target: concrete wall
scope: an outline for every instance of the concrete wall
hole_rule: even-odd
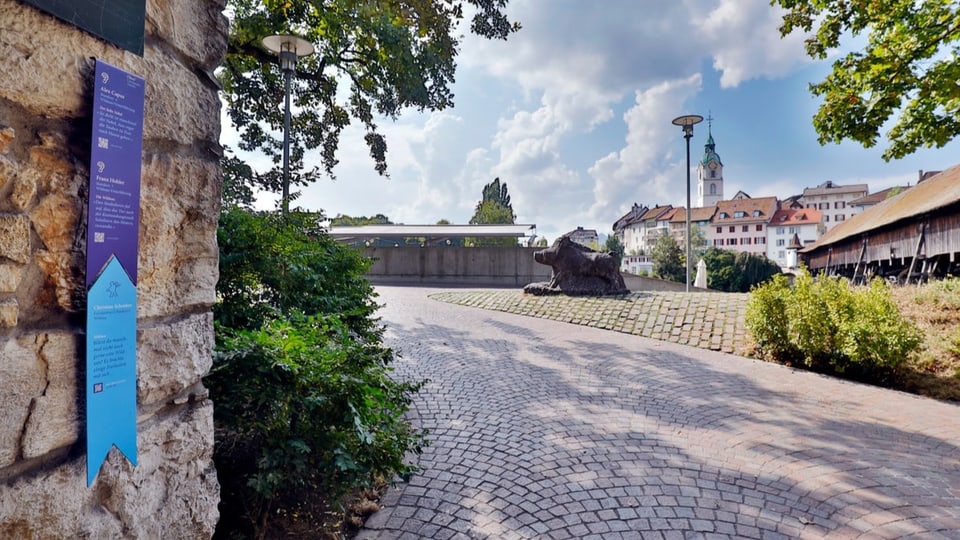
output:
[[[552,273],[551,267],[534,262],[533,253],[539,248],[510,247],[370,247],[364,249],[364,255],[375,260],[367,275],[372,282],[413,283],[440,282],[454,284],[469,284],[511,287],[521,287],[532,282],[548,281]]]
[[[127,52],[16,0],[0,0],[0,308],[0,501],[0,538],[209,538],[218,518],[219,487],[212,461],[213,438],[212,405],[200,381],[211,365],[212,318],[218,259],[216,232],[220,188],[219,151],[220,108],[213,72],[225,52],[227,23],[222,14],[225,0],[147,0],[146,47],[143,57]],[[139,242],[137,398],[139,465],[135,469],[113,449],[93,485],[87,488],[84,408],[85,240],[92,104],[93,56],[146,78],[146,91]]]

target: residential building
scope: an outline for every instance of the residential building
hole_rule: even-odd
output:
[[[797,249],[814,243],[822,233],[823,229],[822,219],[823,215],[821,211],[814,209],[792,209],[786,208],[781,208],[775,212],[767,228],[767,258],[775,262],[783,269],[796,268],[796,249],[791,254],[789,246],[795,240],[798,244]]]
[[[569,232],[563,235],[570,238],[574,242],[591,249],[598,250],[600,249],[599,242],[599,237],[597,231],[593,229],[585,229],[579,225],[576,229]]]
[[[849,203],[868,195],[868,184],[836,185],[831,181],[827,181],[814,188],[804,188],[801,200],[805,208],[817,209],[823,213],[823,219],[825,230],[829,230],[838,224],[847,220],[861,211],[859,207],[853,206]]]
[[[629,211],[624,215],[615,221],[613,225],[613,233],[624,247],[625,252],[629,252],[631,248],[627,245],[636,243],[635,238],[635,226],[629,231],[626,229],[639,222],[641,217],[650,209],[646,206],[640,205],[635,202]]]
[[[766,255],[767,250],[767,228],[774,215],[779,208],[779,203],[776,197],[753,198],[741,191],[736,194],[733,199],[719,202],[709,227],[708,241],[715,247],[736,251]]]
[[[709,240],[709,232],[712,219],[716,211],[716,205],[705,207],[695,207],[691,208],[691,227],[693,232],[699,229],[707,243],[708,247],[711,243]],[[677,208],[670,222],[670,229],[681,249],[685,250],[686,242],[686,208]]]
[[[850,202],[850,206],[856,207],[858,209],[858,213],[906,190],[910,188],[909,184],[908,186],[897,186],[885,189],[854,200]]]
[[[712,134],[712,127],[708,137],[703,156],[698,165],[697,207],[710,207],[715,205],[723,199],[723,164],[715,149],[715,144]]]
[[[626,254],[646,254],[652,246],[660,232],[657,227],[662,227],[665,233],[670,229],[668,223],[660,225],[660,217],[673,209],[672,205],[658,206],[648,209],[631,223],[623,227],[623,245]]]

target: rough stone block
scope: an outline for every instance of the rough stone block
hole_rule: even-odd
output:
[[[37,192],[36,175],[20,175],[14,186],[13,192],[10,197],[10,200],[16,210],[23,211],[30,207]]]
[[[47,250],[53,252],[65,252],[71,250],[74,246],[79,227],[82,200],[59,193],[52,193],[41,199],[38,205],[30,212],[30,218],[34,229],[37,233]]]
[[[218,276],[218,250],[216,242],[217,213],[220,177],[216,162],[181,157],[152,156],[145,161],[141,191],[141,219],[138,316],[144,317],[162,316],[197,307],[211,306],[215,301],[215,287]]]
[[[3,189],[5,185],[17,178],[19,167],[15,162],[4,156],[0,155],[0,189]]]
[[[14,293],[19,286],[22,275],[22,267],[14,264],[0,264],[0,293]]]
[[[212,364],[213,332],[213,318],[210,312],[195,315],[174,324],[141,329],[138,341],[138,401],[142,404],[150,404],[164,401],[193,385],[208,372]]]
[[[16,461],[20,453],[20,443],[25,423],[29,416],[32,400],[41,394],[46,384],[45,368],[37,355],[37,342],[40,336],[28,336],[17,339],[10,339],[0,345],[0,378],[3,382],[4,389],[0,394],[0,418],[4,418],[0,425],[0,468],[8,466]],[[0,497],[4,502],[8,497]]]
[[[117,450],[113,449],[91,488],[86,487],[86,459],[81,457],[50,469],[41,475],[29,475],[4,486],[4,496],[0,498],[0,538],[210,538],[218,518],[219,487],[212,461],[213,436],[212,403],[205,401],[138,426],[139,465],[135,469]]]
[[[19,306],[15,299],[8,299],[4,300],[0,300],[0,328],[9,328],[14,327],[18,324]]]
[[[20,263],[25,263],[29,261],[30,255],[30,226],[28,218],[22,215],[1,214],[0,217],[0,257],[4,257]]]
[[[15,139],[15,130],[11,127],[6,127],[0,130],[0,154],[7,153],[10,143]]]
[[[43,285],[36,302],[41,305],[55,305],[67,312],[73,312],[79,310],[75,303],[79,292],[84,288],[83,275],[85,268],[81,268],[80,254],[73,252],[61,252],[39,251],[36,255],[35,260],[43,276]]]
[[[28,459],[41,456],[53,450],[71,445],[78,440],[78,429],[77,392],[82,383],[77,376],[77,351],[81,340],[73,334],[58,333],[41,335],[36,342],[36,353],[45,369],[46,384],[41,394],[34,398],[31,413],[24,429],[22,448],[23,457]]]
[[[228,21],[222,13],[223,6],[218,2],[187,0],[147,0],[147,11],[146,29],[147,34],[167,42],[180,53],[206,70],[211,70],[220,63],[226,51]]]

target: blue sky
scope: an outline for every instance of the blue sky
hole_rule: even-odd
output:
[[[681,114],[713,115],[712,132],[724,166],[724,193],[728,198],[741,189],[752,196],[789,196],[827,180],[842,183],[868,183],[872,191],[916,181],[918,169],[940,170],[958,163],[960,141],[888,163],[881,159],[883,143],[869,150],[851,142],[820,147],[810,120],[818,105],[806,86],[827,74],[829,63],[813,63],[803,53],[802,36],[778,37],[779,12],[764,0],[679,0],[673,3],[649,0],[514,0],[507,11],[525,27],[506,42],[492,42],[466,35],[459,58],[454,109],[424,114],[406,113],[396,122],[380,122],[387,140],[390,179],[375,174],[359,129],[348,129],[342,138],[335,180],[324,180],[304,189],[295,206],[324,211],[328,216],[385,214],[397,223],[429,224],[445,218],[453,223],[468,223],[484,185],[496,177],[507,184],[518,223],[536,224],[538,233],[550,240],[580,225],[607,234],[615,221],[634,203],[685,205],[685,149],[681,131],[669,121]],[[708,132],[706,122],[696,126],[691,143],[691,162],[702,155]],[[273,209],[276,196],[262,194],[259,205]],[[230,146],[234,131],[225,126],[222,141]]]

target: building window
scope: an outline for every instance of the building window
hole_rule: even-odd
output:
[[[777,230],[777,234],[780,235],[784,234],[784,227],[778,227]]]
[[[778,247],[783,246],[785,246],[785,240],[783,239],[777,239],[776,244]]]
[[[712,183],[710,185],[710,194],[712,195],[716,195],[716,185]],[[715,171],[711,171],[711,176],[714,177],[715,175]]]
[[[761,224],[757,224],[756,227],[756,231],[762,231],[763,229],[763,225]]]
[[[743,225],[742,228],[742,232],[748,232],[749,230],[749,226],[747,225]]]
[[[717,228],[716,226],[716,232],[717,234],[721,234],[722,232],[722,227],[718,226]]]
[[[758,210],[754,210],[753,212],[753,216],[755,217],[759,217],[761,214],[762,213]]]
[[[785,256],[785,252],[782,250],[781,249],[778,253],[778,257],[781,259],[783,259]]]
[[[727,245],[736,245],[737,241],[735,238],[731,238],[727,239]]]
[[[766,244],[766,237],[756,237],[756,243],[759,244]]]
[[[736,232],[735,231],[735,226],[730,226],[729,228],[729,232],[732,233]]]
[[[716,172],[715,170],[711,170],[710,172],[710,176],[711,178],[715,178],[716,176]]]
[[[846,203],[845,201],[841,201],[840,204],[840,208],[842,209],[846,207]]]
[[[720,212],[719,216],[721,220],[722,219],[726,219],[728,216],[729,215],[725,212]]]
[[[797,227],[789,227],[789,232],[790,234],[794,234],[797,233]]]
[[[746,213],[742,211],[738,211],[734,213],[734,217],[737,218],[741,218],[745,217]]]

